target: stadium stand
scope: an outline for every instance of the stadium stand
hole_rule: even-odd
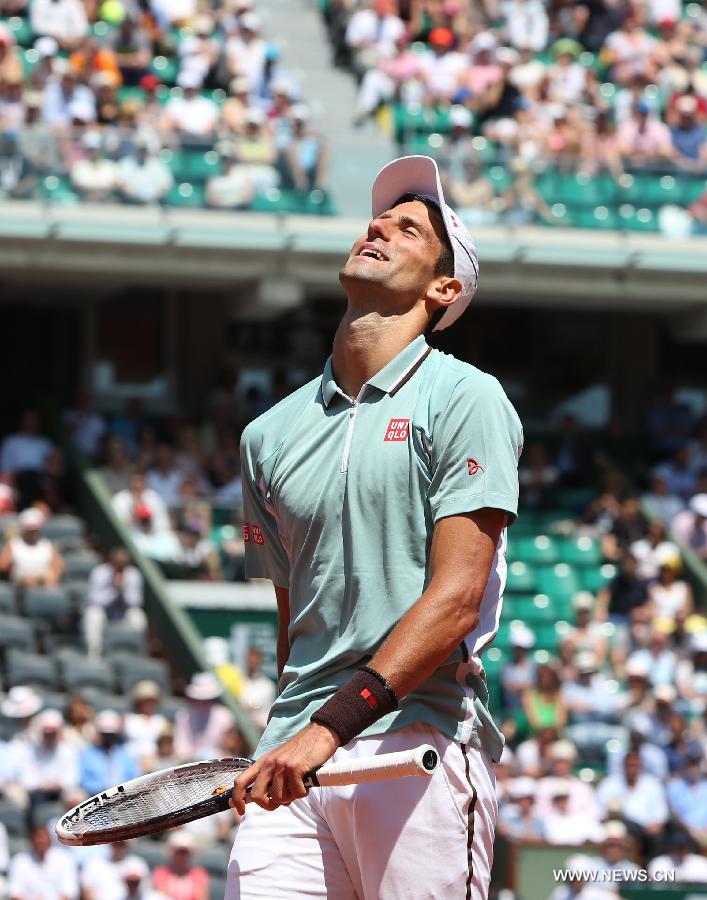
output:
[[[539,224],[684,234],[705,232],[707,73],[705,62],[705,17],[697,3],[547,4],[525,0],[515,2],[467,4],[378,0],[370,6],[323,0],[321,5],[337,64],[351,69],[360,84],[355,122],[360,127],[373,118],[392,135],[399,152],[418,152],[435,156],[443,167],[452,204],[470,225]]]
[[[246,2],[235,5],[215,4],[207,10],[190,3],[175,20],[170,4],[41,2],[28,4],[3,4],[6,17],[0,24],[0,118],[2,122],[1,193],[11,199],[33,198],[60,204],[123,202],[137,205],[158,204],[178,208],[203,207],[328,215],[334,211],[327,187],[327,152],[325,138],[311,125],[311,114],[292,75],[281,66],[277,46],[266,39],[263,18]]]

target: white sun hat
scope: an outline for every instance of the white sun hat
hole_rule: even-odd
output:
[[[223,689],[220,681],[213,673],[207,672],[204,672],[195,674],[185,690],[185,695],[190,699],[203,701],[208,700],[214,700],[221,695]]]
[[[389,163],[379,171],[372,188],[372,213],[375,218],[392,207],[401,196],[408,193],[417,194],[429,199],[439,206],[445,228],[453,251],[454,261],[454,275],[462,283],[462,290],[458,298],[445,311],[433,330],[442,331],[459,318],[472,300],[477,286],[479,270],[478,254],[473,239],[457,215],[445,202],[437,163],[429,156],[415,155],[402,157]]]

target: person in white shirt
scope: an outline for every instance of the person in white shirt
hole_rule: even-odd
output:
[[[423,83],[426,97],[430,103],[450,101],[458,89],[460,80],[467,69],[469,62],[467,56],[452,49],[454,36],[449,29],[436,28],[430,33],[429,40],[432,49],[422,57],[421,70],[421,79]]]
[[[30,22],[35,36],[49,36],[55,39],[63,51],[68,51],[75,49],[83,38],[88,35],[88,22],[83,2],[79,0],[31,0],[30,7]]]
[[[393,56],[396,43],[405,32],[405,24],[395,13],[392,0],[374,0],[372,8],[362,8],[353,13],[348,23],[344,41],[351,51],[353,68],[359,76],[367,70],[376,66],[381,59]]]
[[[126,714],[124,721],[125,748],[138,760],[144,772],[152,771],[157,752],[157,745],[160,735],[168,725],[167,719],[157,711],[161,698],[161,689],[157,683],[145,679],[136,684],[132,692],[133,711]]]
[[[136,631],[146,631],[147,621],[143,608],[143,578],[138,568],[130,564],[129,554],[122,548],[114,548],[110,553],[109,560],[93,569],[90,574],[87,596],[87,603],[83,616],[83,627],[87,646],[90,654],[97,657],[101,657],[103,642],[103,632],[107,622],[124,622]]]
[[[83,159],[79,159],[71,166],[70,177],[73,187],[86,202],[100,202],[111,198],[116,187],[118,170],[115,162],[104,156],[102,135],[96,131],[90,131],[82,136],[81,144],[85,155]]]
[[[174,737],[174,751],[181,761],[216,758],[220,755],[219,750],[226,734],[234,726],[233,717],[229,710],[217,701],[223,691],[222,684],[211,671],[195,674],[185,690],[185,695],[190,701],[188,708],[179,710],[175,718]]]
[[[62,557],[49,539],[41,537],[41,530],[46,519],[39,509],[32,507],[23,511],[18,518],[20,533],[7,541],[0,553],[0,573],[8,573],[13,582],[24,587],[56,586],[60,580],[64,570],[64,563]]]
[[[27,792],[33,802],[58,799],[62,792],[77,787],[79,778],[78,763],[78,750],[62,738],[63,716],[57,710],[47,709],[37,716],[34,723],[38,733],[38,737],[29,742],[24,742],[18,749],[18,769],[20,782]]]
[[[184,139],[197,139],[203,142],[213,138],[218,124],[219,116],[218,107],[209,99],[200,95],[201,79],[196,73],[189,69],[179,74],[178,85],[183,90],[183,95],[169,100],[165,108],[165,126],[167,130],[173,129]]]
[[[552,810],[544,817],[544,837],[549,844],[562,845],[583,844],[587,842],[599,842],[603,836],[603,830],[597,818],[592,816],[589,811],[571,812],[568,807],[569,797],[569,784],[559,779],[555,781],[552,791]]]
[[[536,814],[542,818],[553,812],[556,790],[558,782],[567,793],[567,813],[571,815],[582,814],[593,821],[599,821],[599,811],[595,792],[593,787],[571,773],[577,758],[576,747],[568,740],[562,740],[551,744],[548,754],[551,764],[550,774],[537,782],[536,791]]]
[[[261,25],[260,18],[256,13],[249,11],[239,18],[238,23],[239,27],[237,33],[227,39],[224,50],[228,71],[230,77],[242,77],[247,79],[250,91],[256,92],[260,86],[265,65],[267,45],[260,34]]]
[[[146,479],[147,487],[157,493],[168,507],[176,506],[180,498],[180,489],[185,476],[177,465],[173,448],[167,444],[160,444],[157,448],[154,467],[148,471]]]
[[[679,513],[672,521],[671,529],[676,539],[691,549],[703,560],[707,560],[707,494],[700,493],[694,495],[690,500],[687,509]]]
[[[654,521],[649,524],[646,537],[631,544],[630,553],[638,561],[637,574],[640,579],[647,581],[652,581],[658,577],[660,566],[666,562],[681,558],[678,546],[673,542],[666,539],[666,529],[662,522]]]
[[[154,153],[149,137],[138,132],[132,140],[135,155],[124,156],[118,164],[117,177],[118,186],[123,198],[129,202],[142,204],[157,203],[163,198],[173,184],[173,177],[169,169],[161,159]]]
[[[623,772],[619,775],[607,776],[597,787],[597,797],[602,815],[606,816],[610,813],[618,813],[635,833],[639,834],[647,843],[652,844],[661,837],[665,824],[669,818],[669,810],[664,786],[658,778],[643,772],[640,755],[637,751],[629,751],[624,760]]]
[[[143,863],[141,858],[132,854],[128,855],[129,844],[125,841],[119,841],[109,845],[109,858],[99,857],[92,858],[83,865],[80,879],[82,894],[82,900],[125,900],[126,894],[126,887],[124,877],[125,866]]]
[[[650,877],[654,880],[665,880],[664,873],[674,873],[676,882],[690,884],[707,883],[707,858],[696,852],[695,844],[688,832],[678,828],[667,840],[667,852],[651,860],[647,866]]]
[[[8,895],[11,900],[76,900],[80,894],[76,867],[70,855],[65,849],[52,846],[48,828],[42,824],[34,827],[31,834],[31,847],[30,851],[17,853],[11,862],[8,881]]]
[[[262,653],[256,647],[251,647],[248,651],[246,662],[246,674],[242,691],[239,698],[242,707],[249,712],[258,728],[264,729],[267,723],[269,711],[276,697],[276,684],[262,672]]]
[[[644,666],[648,673],[648,679],[653,687],[666,684],[674,684],[677,660],[676,654],[669,646],[669,636],[661,628],[653,628],[648,637],[648,645],[634,652],[627,662],[634,662]]]
[[[130,478],[129,488],[117,492],[112,499],[113,509],[121,521],[130,528],[134,526],[136,518],[136,510],[140,507],[146,507],[150,513],[155,531],[171,530],[171,525],[166,505],[160,496],[153,490],[147,487],[145,474],[141,472],[134,472]]]
[[[8,436],[3,442],[0,451],[0,471],[4,475],[13,475],[24,471],[42,472],[45,468],[46,458],[53,445],[49,440],[41,435],[39,418],[36,412],[29,410],[22,414],[17,432]]]
[[[671,560],[667,559],[660,564],[658,575],[658,580],[651,584],[648,590],[649,601],[652,605],[652,615],[657,618],[666,620],[672,623],[679,616],[689,616],[693,610],[693,596],[691,587],[686,581],[676,577],[682,568],[681,560],[677,557]]]
[[[501,5],[501,10],[504,18],[510,44],[518,50],[526,48],[538,53],[544,50],[547,44],[549,25],[548,15],[544,3],[540,0],[504,0]]]

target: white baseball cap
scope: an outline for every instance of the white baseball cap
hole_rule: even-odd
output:
[[[430,156],[414,155],[393,160],[381,169],[375,179],[372,190],[372,215],[377,217],[390,208],[403,194],[414,193],[429,199],[439,206],[445,228],[453,251],[454,261],[454,275],[462,283],[462,290],[458,298],[445,311],[433,330],[442,331],[459,318],[472,300],[477,287],[479,270],[478,254],[473,239],[457,215],[445,202],[437,164]]]
[[[36,531],[41,530],[45,522],[45,516],[39,509],[31,507],[24,510],[18,517],[18,522],[19,526],[22,531]]]
[[[203,701],[206,700],[214,700],[222,694],[223,689],[220,681],[212,672],[202,672],[194,675],[185,690],[185,695],[190,699]]]
[[[707,494],[703,493],[693,495],[689,503],[690,509],[697,515],[704,518],[707,518]]]

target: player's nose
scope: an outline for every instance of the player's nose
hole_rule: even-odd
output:
[[[376,238],[380,238],[386,241],[390,239],[391,220],[387,218],[376,217],[369,222],[367,238],[370,242]]]

